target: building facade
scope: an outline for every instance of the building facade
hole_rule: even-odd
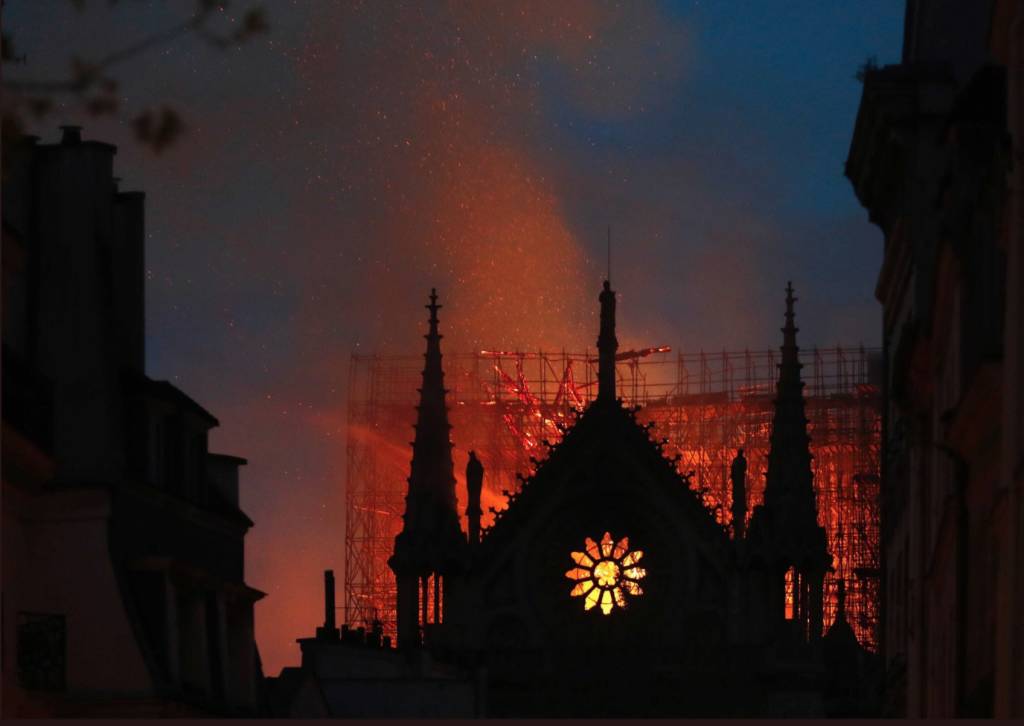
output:
[[[81,139],[80,129],[66,126],[60,143],[42,144],[32,137],[4,149],[3,208],[3,432],[2,448],[3,562],[3,716],[140,716],[256,713],[259,707],[260,671],[253,630],[253,604],[263,594],[244,583],[244,535],[253,524],[239,508],[238,470],[245,460],[208,451],[208,433],[219,421],[171,383],[150,379],[144,372],[144,199],[141,193],[120,191],[113,175],[114,146]]]
[[[907,3],[903,55],[899,65],[865,68],[863,93],[846,169],[858,197],[884,235],[884,258],[875,293],[883,307],[883,340],[885,364],[882,489],[883,622],[881,644],[885,667],[885,712],[898,716],[1021,716],[1021,636],[1017,616],[1021,602],[1021,277],[1020,226],[1022,142],[1019,93],[1020,39],[1024,8],[1017,0],[947,2],[911,0]]]
[[[856,641],[842,608],[826,634],[822,618],[822,582],[833,561],[816,511],[791,286],[787,291],[785,324],[764,501],[747,518],[746,468],[742,450],[731,467],[735,514],[736,528],[721,525],[633,409],[624,407],[615,392],[615,295],[606,281],[600,296],[598,395],[550,449],[490,528],[480,529],[480,496],[486,463],[471,455],[468,467],[467,532],[461,530],[456,506],[436,295],[431,295],[426,352],[403,529],[397,537],[390,564],[398,582],[398,654],[409,663],[442,664],[459,669],[478,689],[474,699],[488,716],[853,715],[872,713],[872,658]]]

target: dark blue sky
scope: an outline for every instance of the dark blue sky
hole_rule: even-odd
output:
[[[801,344],[879,344],[880,310],[872,296],[883,245],[842,174],[861,89],[854,73],[869,56],[883,63],[898,61],[904,4],[901,0],[730,0],[616,4],[584,0],[504,2],[342,3],[267,2],[272,32],[242,49],[222,52],[186,37],[119,70],[125,111],[121,118],[98,120],[65,105],[35,132],[54,141],[57,123],[80,121],[87,137],[120,144],[116,165],[124,187],[147,192],[147,358],[150,375],[173,381],[221,418],[214,446],[249,458],[242,503],[257,524],[248,541],[248,580],[271,595],[257,610],[261,650],[269,673],[297,657],[292,639],[310,632],[318,616],[319,571],[342,566],[345,392],[348,358],[353,351],[419,352],[425,294],[436,285],[442,296],[447,348],[592,346],[607,224],[614,228],[613,278],[620,297],[620,339],[627,345],[668,344],[683,350],[777,346],[787,279],[797,287]],[[7,0],[3,23],[27,58],[23,76],[56,77],[66,70],[70,51],[92,57],[181,19],[190,2],[92,2],[78,15],[66,0]],[[185,117],[189,132],[172,150],[156,157],[133,141],[125,121],[134,109],[169,102]]]

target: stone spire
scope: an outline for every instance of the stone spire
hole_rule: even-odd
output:
[[[768,564],[773,577],[766,592],[768,610],[782,617],[788,576],[792,590],[792,615],[787,617],[799,626],[786,631],[805,642],[819,641],[822,634],[823,604],[823,579],[831,564],[824,528],[818,524],[807,423],[796,336],[793,287],[789,283],[787,289],[784,335],[775,403],[763,505],[755,509],[749,530],[751,542]]]
[[[441,306],[437,304],[436,290],[431,290],[427,342],[415,431],[415,435],[402,530],[396,537],[394,551],[388,562],[397,580],[397,610],[399,647],[414,647],[421,642],[427,619],[428,585],[432,578],[434,589],[434,623],[439,622],[440,578],[459,568],[465,552],[466,541],[459,526],[456,504],[454,471],[447,413],[437,313]],[[421,599],[416,593],[419,587],[424,591]],[[418,612],[417,603],[422,604],[422,613]]]
[[[599,298],[601,307],[600,320],[600,333],[597,341],[599,366],[598,377],[599,386],[597,400],[605,402],[612,402],[616,400],[616,377],[615,362],[618,344],[615,334],[615,311],[616,303],[614,291],[610,287],[610,282],[605,280]]]
[[[787,286],[785,325],[781,330],[784,335],[772,426],[771,441],[764,502],[766,506],[783,512],[801,523],[816,526],[816,508],[806,415],[803,388],[796,336],[798,329],[795,325],[793,286],[790,282]]]
[[[451,427],[448,421],[440,343],[442,336],[439,332],[437,312],[442,306],[438,305],[436,290],[432,289],[428,308],[430,312],[428,333],[424,336],[427,342],[417,416],[407,502],[406,527],[427,525],[431,530],[450,514],[457,522],[455,496],[455,479],[449,434]]]

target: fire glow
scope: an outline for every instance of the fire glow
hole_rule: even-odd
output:
[[[618,390],[625,403],[641,405],[639,419],[653,422],[651,434],[681,473],[693,473],[690,484],[720,525],[731,530],[729,466],[737,448],[744,447],[748,462],[748,515],[763,498],[777,362],[776,352],[671,355],[655,349],[646,355],[618,362]],[[835,619],[839,579],[847,584],[847,617],[859,640],[869,648],[877,648],[878,596],[878,478],[880,435],[879,391],[870,381],[867,351],[838,349],[805,352],[807,410],[820,523],[825,526],[834,569],[825,579],[824,627]],[[507,504],[507,494],[519,491],[519,476],[527,476],[596,393],[596,367],[593,354],[510,353],[488,349],[473,355],[445,357],[459,502],[466,502],[464,472],[469,450],[475,450],[484,465],[483,524],[489,527]],[[381,619],[386,631],[393,626],[394,582],[385,563],[401,521],[411,451],[407,444],[419,374],[420,358],[354,357],[349,421],[358,433],[350,434],[346,577],[349,618],[356,622]],[[371,518],[359,506],[392,512]]]

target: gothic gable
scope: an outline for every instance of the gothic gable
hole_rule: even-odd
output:
[[[701,641],[722,636],[721,616],[726,610],[732,549],[726,531],[721,527],[630,411],[613,401],[594,403],[551,451],[483,538],[465,585],[475,596],[482,647],[502,647],[489,641],[508,631],[519,633],[512,641],[573,644],[573,651],[584,660],[590,656],[586,642],[613,648],[668,647],[702,653]],[[598,561],[604,560],[604,573],[597,573]],[[602,598],[593,594],[599,589],[610,593]],[[613,598],[612,586],[621,580]],[[606,532],[611,539],[601,547]]]

